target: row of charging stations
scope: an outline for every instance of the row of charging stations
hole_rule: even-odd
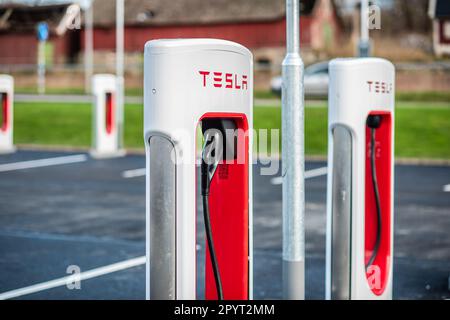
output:
[[[144,132],[147,168],[146,195],[146,293],[148,299],[197,299],[197,244],[196,201],[201,195],[206,237],[205,292],[205,299],[252,299],[252,277],[252,171],[250,159],[252,159],[252,54],[245,48],[232,42],[208,39],[151,40],[145,47],[144,84]],[[393,65],[387,60],[368,58],[364,59],[338,59],[330,62],[329,115],[329,150],[328,165],[326,291],[327,299],[392,299],[393,239],[393,182],[394,94],[395,72]],[[200,125],[203,142],[199,177],[196,171],[195,154],[200,147],[196,140],[196,128]]]
[[[93,99],[93,111],[92,146],[91,155],[95,158],[108,158],[113,157],[122,156],[126,153],[119,148],[118,123],[118,111],[116,107],[116,102],[117,83],[116,76],[107,74],[99,74],[92,77]],[[0,116],[0,153],[4,154],[14,152],[15,148],[13,144],[13,104],[14,82],[12,77],[8,75],[0,75],[0,105],[1,109]]]
[[[117,120],[118,116],[115,101],[117,89],[117,81],[114,75],[101,74],[94,76],[92,81],[94,103],[93,104],[94,108],[93,113],[93,137],[91,155],[96,158],[104,158],[122,156],[126,153],[119,147],[118,127]],[[14,91],[14,82],[13,77],[6,75],[0,75],[0,154],[13,153],[15,149],[13,142],[13,122],[14,111],[13,107]]]
[[[0,154],[4,154],[14,152],[15,148],[13,142],[13,116],[14,114],[13,105],[14,82],[13,77],[6,75],[0,75]]]

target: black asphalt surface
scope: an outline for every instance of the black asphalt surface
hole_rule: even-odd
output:
[[[145,167],[145,156],[132,155],[122,158],[100,160],[89,159],[85,162],[7,172],[0,172],[0,293],[44,282],[65,276],[68,265],[77,265],[84,271],[145,255],[145,177],[126,179],[121,176],[123,171]],[[394,299],[450,299],[450,193],[443,192],[443,186],[450,183],[450,167],[396,166],[394,269]],[[281,185],[271,185],[272,176],[260,176],[261,165],[254,166],[254,295],[255,299],[281,298]],[[307,277],[306,290],[308,299],[323,299],[325,276],[325,226],[326,176],[306,180],[306,230]],[[21,296],[16,299],[145,299],[145,272],[143,265],[82,281],[80,290],[70,290],[65,286]],[[70,155],[80,153],[20,151],[10,155],[0,155],[0,164]],[[204,236],[201,214],[198,220],[200,260],[204,258],[203,244]],[[307,170],[326,166],[324,162],[311,162],[306,165]],[[203,285],[199,279],[199,289]],[[201,280],[202,267],[199,271]]]

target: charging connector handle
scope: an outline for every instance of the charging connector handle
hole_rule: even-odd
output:
[[[205,143],[203,147],[201,170],[201,189],[203,204],[204,222],[207,241],[215,280],[218,300],[223,300],[223,291],[215,249],[213,240],[210,220],[209,201],[209,194],[211,182],[217,168],[220,159],[219,155],[215,154],[215,161],[210,161],[213,159],[208,150],[215,143],[219,142],[217,134],[210,134],[209,131],[205,133]],[[217,150],[213,151],[217,153]]]
[[[373,265],[379,250],[381,239],[382,222],[381,211],[381,204],[378,185],[376,170],[376,131],[381,125],[381,116],[375,115],[368,116],[367,125],[370,129],[371,133],[371,146],[370,150],[371,170],[372,182],[374,193],[376,206],[377,218],[377,228],[376,239],[374,247],[370,258],[366,266],[366,270]]]

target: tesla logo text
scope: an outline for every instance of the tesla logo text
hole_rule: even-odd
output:
[[[379,81],[367,81],[368,86],[370,94],[371,93],[388,94],[392,93],[393,87],[392,83],[390,83]]]
[[[248,79],[247,75],[241,75],[230,73],[218,72],[202,71],[198,71],[202,78],[203,87],[212,86],[216,88],[221,88],[243,90],[248,90]]]

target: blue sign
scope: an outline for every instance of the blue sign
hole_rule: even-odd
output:
[[[48,39],[49,35],[49,31],[48,24],[44,22],[42,22],[38,24],[37,29],[37,36],[39,41],[45,41]]]

